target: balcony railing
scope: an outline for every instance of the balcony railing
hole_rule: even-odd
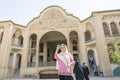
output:
[[[95,42],[97,40],[94,39],[89,40],[85,41],[86,44],[91,44]]]
[[[56,64],[56,62],[55,61],[51,61],[49,62],[39,62],[39,67],[46,67],[47,65],[47,67],[51,66],[55,66]]]
[[[18,45],[12,44],[12,46],[11,44],[12,48],[21,49],[23,48],[23,45]]]
[[[35,62],[30,62],[32,63],[28,63],[27,67],[35,67]]]
[[[105,38],[120,38],[120,34],[116,34],[118,35],[106,35]]]

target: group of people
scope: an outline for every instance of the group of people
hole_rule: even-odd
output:
[[[74,73],[75,75],[76,80],[89,80],[89,72],[88,67],[87,67],[85,62],[82,63],[82,66],[81,66],[79,61],[78,58],[75,60],[73,58],[72,54],[68,52],[67,46],[64,44],[60,44],[62,45],[57,45],[56,51],[55,52],[54,57],[56,60],[56,65],[57,63],[56,68],[57,69],[58,69],[59,80],[73,80]],[[60,51],[58,54],[59,49]]]

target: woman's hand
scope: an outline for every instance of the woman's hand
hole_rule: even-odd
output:
[[[61,46],[58,44],[56,48],[55,54],[56,52],[57,54]]]
[[[61,46],[58,44],[56,50],[59,50]]]

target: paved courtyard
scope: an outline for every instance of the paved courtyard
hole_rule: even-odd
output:
[[[90,77],[90,80],[120,80],[120,77],[103,77],[105,78],[99,77]],[[25,79],[2,79],[5,80],[59,80],[57,79],[34,79],[29,78]],[[74,78],[74,80],[75,80],[75,79]]]

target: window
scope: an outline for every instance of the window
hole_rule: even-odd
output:
[[[34,34],[33,34],[30,39],[31,44],[30,42],[31,45],[30,48],[36,48],[36,44],[37,36]]]
[[[117,28],[115,23],[111,22],[113,23],[110,23],[111,29],[113,35],[118,34]]]
[[[78,41],[74,40],[72,42],[73,47],[72,45],[73,49],[73,51],[77,51],[78,49],[77,42]]]
[[[110,33],[108,27],[106,23],[103,23],[104,34],[106,35],[110,35]]]
[[[44,47],[43,43],[40,43],[39,46],[39,52],[42,53],[43,51],[43,47]]]
[[[91,36],[90,31],[86,31],[85,34],[85,41],[91,40]]]

